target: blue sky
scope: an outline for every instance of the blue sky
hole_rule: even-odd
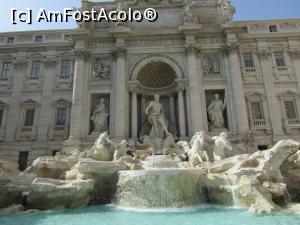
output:
[[[48,10],[61,10],[66,7],[80,7],[80,0],[2,0],[0,10],[0,32],[23,30],[50,29],[57,29],[72,28],[76,26],[74,22],[66,23],[39,23],[35,22],[31,25],[22,24],[14,25],[10,22],[11,8],[15,8],[21,10],[28,8],[32,8],[35,13],[41,8]],[[237,12],[235,16],[235,20],[244,20],[267,19],[296,18],[300,18],[300,0],[232,0],[232,3],[237,7]]]

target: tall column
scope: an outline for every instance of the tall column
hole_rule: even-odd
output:
[[[137,92],[136,88],[132,88],[131,91],[131,138],[136,139],[137,139]]]
[[[171,120],[174,126],[176,125],[176,121],[175,108],[174,95],[172,94],[174,93],[170,94],[169,99],[170,110],[170,114]]]
[[[141,126],[142,126],[145,120],[145,105],[146,103],[145,96],[142,95],[141,98],[141,103],[140,104],[141,108],[140,113],[141,111],[140,115],[141,113]]]
[[[38,138],[37,136],[38,141],[47,141],[48,139],[48,134],[49,128],[53,124],[50,124],[53,111],[49,109],[53,108],[52,107],[51,102],[52,101],[51,97],[53,80],[55,79],[55,71],[56,59],[54,58],[48,58],[43,61],[44,68],[44,73],[43,80],[44,78],[43,87],[43,95],[41,103],[40,120],[38,126],[39,126],[38,131]]]
[[[176,80],[177,85],[178,101],[178,108],[179,124],[179,128],[180,138],[184,138],[183,139],[187,136],[186,133],[186,123],[185,108],[183,92],[185,90],[186,86],[185,81],[183,80]]]
[[[188,76],[189,82],[189,94],[191,109],[191,127],[192,133],[194,133],[203,129],[202,118],[201,104],[200,89],[199,87],[200,83],[200,74],[197,73],[197,64],[196,53],[197,49],[192,45],[186,45],[187,61]]]
[[[119,47],[115,49],[116,65],[116,71],[113,92],[114,90],[114,100],[113,105],[114,115],[116,123],[114,123],[114,130],[113,137],[117,139],[122,139],[126,137],[127,136],[126,125],[126,98],[127,94],[126,89],[126,74],[125,57],[127,52],[125,48]]]
[[[240,135],[247,134],[249,131],[248,114],[247,111],[245,95],[243,87],[242,75],[238,53],[238,48],[239,46],[235,43],[229,43],[226,47],[225,52],[227,56],[228,63],[230,72],[229,77],[228,77],[231,83],[232,92],[233,98],[233,103],[235,111],[235,116],[237,132],[237,135]]]
[[[74,56],[76,57],[75,66],[74,77],[73,88],[72,105],[70,125],[70,132],[71,140],[74,144],[78,144],[80,141],[82,137],[81,136],[83,127],[83,122],[84,122],[82,118],[84,117],[83,112],[83,108],[86,100],[85,98],[87,81],[88,77],[85,72],[85,62],[88,58],[89,54],[85,49],[78,49],[74,51]]]

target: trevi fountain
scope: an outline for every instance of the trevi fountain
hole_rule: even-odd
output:
[[[262,224],[270,224],[270,220],[278,224],[299,224],[299,209],[300,191],[299,187],[300,161],[299,143],[293,140],[281,140],[268,150],[260,151],[256,148],[255,140],[250,131],[243,145],[238,144],[232,145],[226,131],[222,129],[225,121],[221,114],[225,104],[216,96],[208,108],[213,125],[221,131],[219,135],[212,137],[203,131],[196,132],[190,140],[179,140],[171,131],[171,125],[164,116],[164,109],[160,101],[160,96],[154,95],[152,101],[147,103],[145,112],[148,120],[138,140],[124,140],[117,142],[110,139],[107,130],[108,111],[102,98],[91,117],[99,136],[93,146],[82,151],[68,145],[69,139],[65,143],[63,149],[54,156],[37,158],[24,172],[20,173],[16,165],[10,162],[1,161],[1,184],[0,205],[2,209],[0,220],[0,224],[159,224],[230,224],[235,221],[245,224],[255,224],[260,215],[265,215],[261,218]]]

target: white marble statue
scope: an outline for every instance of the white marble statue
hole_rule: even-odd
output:
[[[214,147],[213,151],[214,161],[220,161],[226,158],[225,153],[225,149],[232,150],[232,147],[227,137],[228,136],[226,132],[222,132],[219,136],[216,136],[212,138],[214,141]]]
[[[191,0],[187,0],[185,1],[186,5],[184,11],[184,21],[186,24],[191,23],[193,23],[193,19],[192,6],[192,2]]]
[[[162,105],[159,101],[160,98],[159,95],[155,95],[154,97],[154,101],[151,101],[149,104],[146,108],[146,115],[148,116],[148,120],[152,126],[152,128],[149,136],[153,138],[163,138],[164,134],[167,136],[171,135],[170,134],[168,130],[168,123],[166,119],[165,119],[163,106]]]
[[[125,140],[123,140],[118,144],[117,145],[113,155],[113,161],[119,160],[122,157],[127,155],[128,148],[127,145],[128,147],[128,142]]]
[[[109,113],[108,115],[108,110],[104,102],[104,99],[102,98],[101,97],[100,102],[96,107],[96,108],[93,113],[91,119],[92,120],[94,125],[94,129],[93,132],[104,132],[108,130],[107,124],[107,120]]]
[[[189,155],[189,160],[191,165],[195,167],[196,166],[199,164],[201,164],[204,162],[210,162],[210,158],[208,152],[213,150],[214,146],[214,139],[205,133],[205,131],[200,131],[202,132],[196,132],[192,138],[191,137],[190,145],[191,147]]]
[[[223,111],[225,110],[226,106],[226,98],[224,102],[224,104],[219,98],[219,94],[216,94],[214,95],[215,99],[211,101],[211,102],[207,109],[211,123],[211,128],[214,129],[224,129],[225,125],[224,122]]]

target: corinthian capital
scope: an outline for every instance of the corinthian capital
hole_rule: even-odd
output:
[[[137,81],[130,81],[127,83],[128,91],[133,93],[137,93],[139,89],[139,82]]]
[[[187,80],[183,79],[177,79],[175,80],[176,84],[176,88],[177,92],[180,92],[185,90],[187,86]]]
[[[113,54],[112,52],[113,56],[115,59],[119,57],[124,57],[127,53],[127,49],[124,47],[116,47],[113,52]]]
[[[200,53],[200,49],[195,46],[192,44],[186,44],[184,48],[186,49],[184,49],[186,54],[191,54],[192,53],[196,54]]]
[[[87,60],[90,56],[90,52],[86,49],[77,49],[73,50],[72,55],[76,58],[74,59],[78,59]]]
[[[234,43],[229,43],[225,45],[224,45],[222,49],[224,54],[229,54],[235,51],[239,48],[240,44],[239,42],[232,42]]]

